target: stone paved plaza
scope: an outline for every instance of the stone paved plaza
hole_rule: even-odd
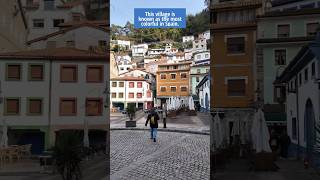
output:
[[[160,179],[185,180],[209,179],[210,163],[210,159],[209,146],[210,140],[208,135],[201,135],[184,133],[166,132],[158,132],[158,137],[157,142],[153,142],[150,138],[149,131],[138,131],[118,130],[111,132],[111,180],[121,179],[140,180],[156,180]]]

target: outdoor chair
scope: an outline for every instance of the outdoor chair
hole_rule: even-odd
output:
[[[23,157],[25,157],[30,158],[32,154],[31,151],[32,144],[25,144],[27,145],[22,145],[20,150],[22,158]]]
[[[4,153],[4,157],[5,161],[7,158],[9,162],[12,163],[13,161],[13,159],[20,160],[21,156],[20,157],[19,151],[17,147],[9,147],[7,148],[6,148]]]

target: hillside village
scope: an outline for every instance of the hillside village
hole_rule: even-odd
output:
[[[111,99],[113,111],[125,110],[131,104],[140,109],[147,110],[153,107],[162,107],[171,96],[179,97],[181,102],[184,98],[193,97],[195,104],[199,110],[208,112],[210,108],[210,92],[209,88],[210,84],[209,76],[210,62],[210,48],[208,44],[210,40],[210,32],[209,30],[202,33],[188,36],[183,36],[180,42],[176,42],[172,40],[168,40],[149,43],[137,43],[124,36],[115,40],[111,40],[111,58],[110,62],[111,78],[110,84],[111,94]],[[181,43],[183,48],[175,46],[178,43]]]

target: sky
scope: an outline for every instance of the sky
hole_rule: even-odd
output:
[[[111,24],[115,24],[118,25],[123,26],[125,25],[127,21],[134,22],[134,8],[186,8],[187,15],[190,14],[195,14],[202,11],[205,7],[204,0],[110,0],[110,18]]]

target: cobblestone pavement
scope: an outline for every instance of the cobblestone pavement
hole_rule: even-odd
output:
[[[128,179],[133,180],[158,180],[162,179],[171,180],[198,180],[209,179],[210,164],[209,137],[208,135],[200,135],[184,133],[166,132],[158,132],[157,142],[153,142],[150,138],[149,131],[133,131],[122,130],[118,131],[111,131],[111,180],[121,179],[124,180]]]
[[[198,112],[196,116],[188,116],[187,114],[183,113],[179,115],[175,118],[167,118],[166,129],[172,129],[170,130],[179,129],[194,131],[209,132],[210,130],[210,122],[211,118],[210,114],[206,113],[202,113]],[[123,117],[117,114],[111,114],[111,122],[110,127],[113,128],[125,128],[125,121],[129,119]],[[137,115],[137,119],[135,119],[137,124],[137,128],[145,128],[145,125],[147,114],[140,113]],[[163,127],[163,123],[162,118],[159,122],[159,129],[164,129]]]

